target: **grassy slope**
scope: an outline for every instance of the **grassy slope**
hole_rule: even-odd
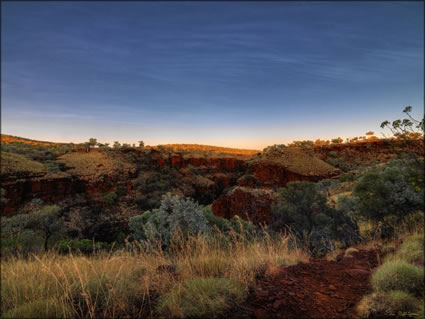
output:
[[[47,171],[43,164],[38,162],[27,159],[25,156],[13,153],[1,152],[1,175],[12,175],[16,173],[46,173]]]
[[[61,143],[57,143],[44,141],[40,141],[14,136],[9,135],[5,134],[1,134],[1,142],[2,144],[6,144],[10,143],[17,142],[34,145],[46,145],[63,144]]]
[[[299,148],[293,147],[289,147],[277,155],[268,155],[268,154],[264,157],[257,159],[251,161],[252,164],[273,165],[277,165],[285,167],[296,173],[304,175],[326,175],[335,172],[337,169],[316,157]]]
[[[86,153],[76,152],[68,153],[59,157],[58,161],[63,163],[70,168],[68,171],[71,175],[82,176],[92,176],[96,177],[104,175],[108,175],[114,173],[124,173],[132,171],[136,168],[122,159],[116,160],[102,152],[96,150]]]

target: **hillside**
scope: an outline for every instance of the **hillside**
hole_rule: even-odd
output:
[[[49,145],[62,144],[64,143],[59,143],[44,141],[40,141],[26,138],[9,135],[5,134],[1,134],[0,141],[1,139],[1,144],[7,144],[16,142],[28,144],[33,145]]]
[[[162,147],[166,148],[170,148],[176,151],[180,150],[193,152],[194,151],[214,152],[217,153],[224,153],[240,155],[254,155],[263,152],[259,150],[240,149],[224,147],[207,145],[197,144],[161,144],[163,145],[154,146],[154,148]]]
[[[5,317],[21,318],[30,313],[32,317],[85,317],[186,318],[315,318],[317,314],[341,318],[353,317],[359,311],[376,311],[367,303],[375,289],[370,283],[390,248],[375,243],[386,236],[406,236],[406,232],[423,229],[422,193],[408,187],[412,176],[421,184],[421,175],[411,175],[416,167],[397,158],[393,145],[420,160],[424,157],[420,142],[403,144],[381,142],[331,145],[309,148],[276,145],[254,154],[241,154],[245,150],[186,144],[169,147],[133,147],[126,145],[111,147],[78,147],[19,138],[2,144],[0,202],[2,225],[2,293],[6,301],[1,310]],[[379,193],[373,189],[373,211],[408,212],[409,218],[390,231],[375,226],[376,219],[365,221],[355,204],[363,199],[355,189],[360,182],[363,188],[378,187]],[[414,246],[411,262],[421,263],[423,251]],[[408,296],[412,312],[420,310],[419,298]],[[23,278],[37,286],[28,293],[21,292],[28,287]],[[21,261],[13,256],[35,256]],[[70,284],[56,286],[56,279]],[[391,187],[382,189],[383,180]]]

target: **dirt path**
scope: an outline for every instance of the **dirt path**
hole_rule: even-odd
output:
[[[271,277],[267,277],[259,281],[256,290],[250,294],[245,304],[241,306],[242,317],[248,318],[355,318],[355,306],[365,294],[369,293],[371,289],[369,281],[371,273],[378,265],[378,255],[376,251],[368,250],[363,250],[358,252],[354,252],[351,257],[338,256],[337,261],[317,260],[312,260],[308,263],[302,263],[292,266],[282,268],[279,273]]]

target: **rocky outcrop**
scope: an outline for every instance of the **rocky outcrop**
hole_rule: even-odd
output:
[[[195,167],[199,167],[203,166],[215,168],[217,172],[228,171],[232,172],[237,171],[242,171],[246,169],[245,164],[248,158],[224,157],[206,157],[184,156],[181,154],[169,154],[166,156],[157,151],[152,151],[157,167],[158,166],[161,168],[167,167],[172,167],[177,169],[186,168],[190,165]]]
[[[34,199],[40,199],[46,202],[56,203],[65,199],[71,195],[84,193],[89,195],[93,195],[117,190],[118,185],[125,187],[128,190],[132,188],[131,179],[136,177],[136,169],[129,164],[123,161],[117,163],[98,150],[94,150],[89,153],[81,152],[74,152],[63,155],[57,160],[66,164],[67,171],[37,173],[29,172],[7,172],[1,175],[2,183],[1,187],[5,192],[3,197],[7,200],[2,202],[0,209],[0,215],[5,215],[16,214],[21,206]]]
[[[85,192],[86,186],[84,182],[75,178],[68,176],[64,177],[43,178],[30,178],[11,181],[6,181],[2,183],[2,187],[5,191],[5,195],[6,201],[1,208],[1,215],[3,216],[15,213],[22,204],[33,199],[38,198],[44,201],[51,202],[57,202],[63,199],[70,194]]]
[[[254,164],[252,168],[253,169],[255,178],[262,182],[263,186],[270,187],[285,187],[288,182],[299,181],[309,181],[314,182],[319,181],[323,179],[330,178],[339,174],[339,171],[330,172],[327,174],[322,174],[318,175],[312,174],[302,174],[296,173],[283,166],[278,164],[266,163]]]
[[[233,190],[226,194],[221,195],[218,199],[213,202],[211,207],[214,215],[229,219],[236,215],[247,220],[249,220],[257,224],[266,223],[269,221],[271,210],[271,205],[276,201],[277,193],[269,189],[258,188],[254,189],[246,187],[235,187]]]
[[[61,176],[55,176],[47,175],[42,177],[3,181],[2,187],[5,191],[6,202],[0,207],[0,215],[3,216],[16,213],[21,205],[36,198],[48,202],[55,203],[65,199],[71,195],[84,193],[90,195],[109,192],[117,190],[118,185],[122,186],[128,190],[132,190],[132,186],[127,179],[122,179],[112,176],[106,176],[100,181],[91,182],[74,176],[64,174]]]
[[[288,148],[290,147],[277,150],[274,152],[255,159],[250,162],[251,170],[255,178],[262,182],[263,186],[272,187],[284,187],[288,182],[297,181],[307,181],[316,182],[327,178],[331,178],[340,174],[340,170],[328,164],[322,160],[298,148]]]

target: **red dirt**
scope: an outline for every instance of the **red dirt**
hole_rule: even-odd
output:
[[[371,291],[369,280],[371,274],[378,265],[378,253],[374,250],[353,252],[352,257],[345,257],[341,254],[337,257],[337,261],[329,261],[321,259],[282,268],[278,274],[261,279],[258,283],[256,290],[249,295],[247,301],[240,307],[241,317],[248,318],[352,318],[356,316],[355,306],[363,296]]]

